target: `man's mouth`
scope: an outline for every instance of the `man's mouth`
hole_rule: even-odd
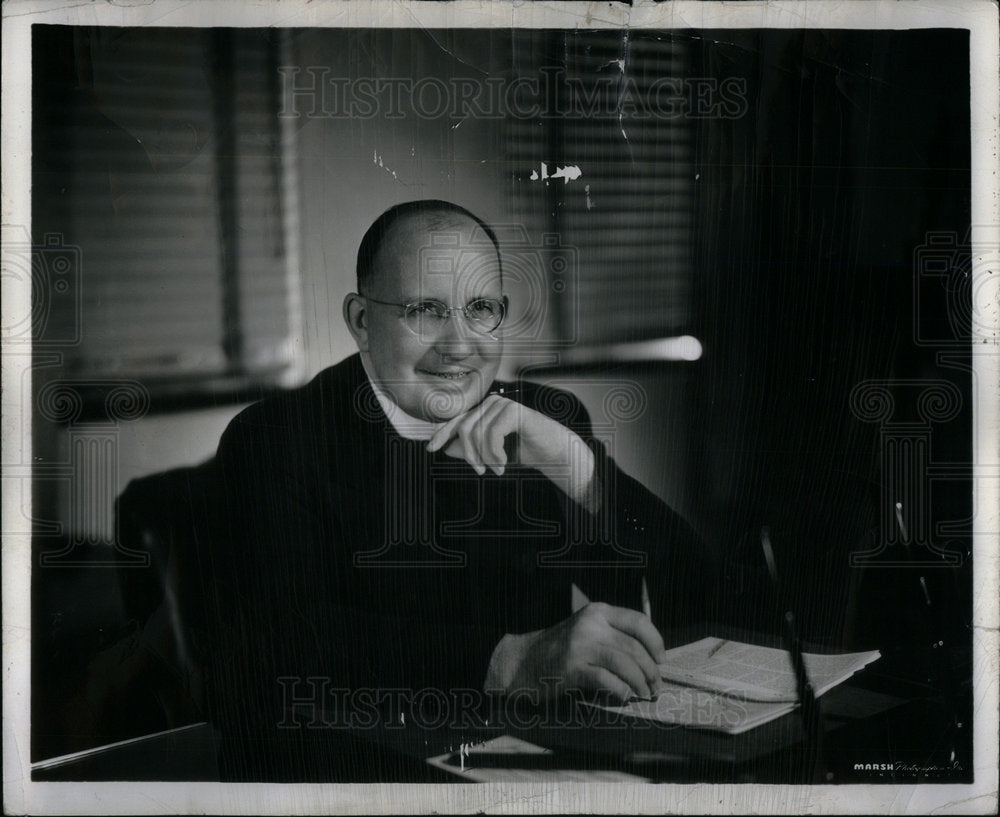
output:
[[[471,371],[439,371],[421,370],[422,373],[446,380],[456,380],[464,378],[471,374]]]

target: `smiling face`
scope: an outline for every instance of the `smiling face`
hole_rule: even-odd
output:
[[[384,240],[376,257],[375,274],[362,295],[344,310],[371,377],[408,415],[433,422],[445,421],[478,405],[495,379],[504,351],[499,329],[490,335],[474,331],[460,312],[453,312],[437,332],[418,336],[407,327],[401,307],[375,303],[375,299],[400,305],[435,299],[449,307],[462,307],[480,298],[502,298],[500,266],[496,251],[490,242],[472,244],[475,223],[470,220],[451,214],[443,218],[411,217],[396,225]]]

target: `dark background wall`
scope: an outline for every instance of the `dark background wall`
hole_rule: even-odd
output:
[[[762,570],[759,527],[771,525],[777,557],[811,617],[814,635],[833,637],[839,622],[867,641],[924,638],[902,623],[919,597],[912,570],[851,568],[850,554],[896,537],[883,486],[893,477],[882,468],[881,453],[888,423],[925,425],[934,461],[970,464],[973,397],[969,367],[968,258],[959,248],[966,241],[970,215],[968,48],[965,33],[949,31],[699,32],[704,73],[745,79],[750,110],[740,119],[706,121],[698,140],[697,277],[700,313],[696,332],[706,347],[698,372],[690,432],[701,445],[690,478],[703,488],[699,519],[707,536],[725,549],[741,549]],[[962,535],[927,534],[938,546],[950,541],[968,564],[971,536],[971,482],[958,476],[927,487],[919,509],[900,493],[910,525],[923,513],[928,529],[959,520]],[[884,380],[896,406],[884,423],[864,421],[852,404],[851,389],[866,380]],[[913,380],[927,384],[946,380],[961,395],[952,416],[924,422]],[[919,248],[938,239],[953,258],[949,273],[931,282]],[[968,635],[967,583],[950,633]],[[900,480],[923,485],[930,475],[912,462]],[[898,616],[896,630],[879,625]]]

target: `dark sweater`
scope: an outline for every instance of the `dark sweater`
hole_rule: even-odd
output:
[[[569,617],[572,581],[592,599],[639,609],[641,577],[647,576],[657,625],[663,629],[700,618],[709,580],[698,537],[677,514],[615,466],[592,436],[585,408],[568,393],[524,383],[510,397],[574,429],[594,449],[602,495],[602,511],[591,517],[536,470],[511,463],[502,477],[476,474],[464,461],[426,450],[426,442],[402,439],[380,408],[356,354],[297,389],[249,407],[229,425],[218,447],[218,461],[228,534],[214,551],[216,649],[211,671],[213,717],[224,735],[223,772],[235,779],[324,779],[297,747],[288,711],[292,696],[335,701],[338,690],[409,690],[481,690],[492,652],[504,634],[539,630]]]

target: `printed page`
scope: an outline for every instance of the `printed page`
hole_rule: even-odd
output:
[[[586,704],[612,713],[653,722],[717,731],[735,735],[744,732],[775,719],[795,709],[797,704],[786,702],[763,702],[728,696],[693,687],[676,684],[668,684],[666,689],[654,700],[635,699],[621,706],[611,706],[596,704]]]
[[[797,683],[790,655],[784,650],[709,637],[669,651],[660,666],[662,677],[667,680],[732,696],[744,697],[750,700],[774,702],[797,702]],[[817,696],[824,693],[879,657],[878,651],[835,655],[803,654],[806,670]]]

